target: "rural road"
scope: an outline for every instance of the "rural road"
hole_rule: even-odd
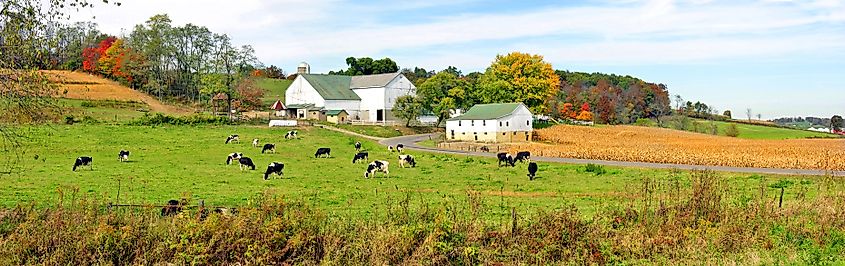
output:
[[[827,172],[823,170],[787,169],[761,168],[737,167],[672,164],[637,162],[614,161],[583,159],[551,157],[532,156],[532,160],[537,161],[576,164],[593,164],[609,166],[664,169],[699,170],[710,170],[722,172],[749,173],[786,175],[808,175],[818,176],[825,175],[829,173],[838,176],[845,175],[845,171],[841,171]],[[383,145],[390,145],[395,146],[401,143],[408,149],[449,154],[478,156],[496,158],[496,153],[463,151],[457,150],[451,150],[419,146],[417,143],[434,137],[436,133],[432,134],[411,135],[378,140]]]

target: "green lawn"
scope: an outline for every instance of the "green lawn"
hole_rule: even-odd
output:
[[[102,122],[118,122],[131,120],[142,116],[149,111],[149,107],[145,103],[135,102],[118,101],[108,100],[88,100],[66,99],[57,99],[57,104],[62,112],[61,115],[66,116],[72,115],[77,120],[84,120],[87,116]]]
[[[256,78],[256,85],[265,90],[265,94],[261,101],[268,106],[273,103],[277,100],[285,101],[285,92],[292,82],[291,80],[282,79]]]
[[[388,138],[402,136],[402,132],[392,127],[388,126],[380,126],[360,125],[338,124],[327,123],[326,125],[343,129],[357,133],[365,135],[377,137]]]
[[[34,138],[23,144],[26,151],[16,164],[26,170],[17,174],[0,177],[0,206],[11,207],[20,203],[55,204],[63,194],[66,199],[84,196],[105,202],[118,202],[117,195],[120,190],[120,203],[159,204],[185,196],[195,201],[204,200],[207,205],[242,206],[263,193],[311,203],[329,213],[368,216],[383,208],[395,207],[397,201],[408,198],[413,206],[443,206],[448,203],[465,202],[469,194],[477,194],[489,220],[507,217],[512,206],[524,212],[560,208],[573,203],[586,214],[611,206],[618,206],[638,202],[643,180],[649,178],[686,180],[688,173],[675,174],[671,171],[607,167],[607,173],[599,176],[585,172],[583,165],[540,163],[539,179],[530,182],[526,176],[526,164],[520,164],[513,168],[498,168],[495,159],[410,152],[417,157],[417,168],[400,169],[395,155],[373,142],[318,128],[299,128],[300,140],[283,140],[283,133],[290,129],[270,129],[263,127],[231,126],[164,126],[158,127],[78,124],[30,128]],[[762,177],[756,175],[724,174],[733,189],[729,195],[738,199],[759,194],[760,182],[773,183],[781,178],[787,178],[798,184],[803,177]],[[361,141],[370,154],[370,159],[389,160],[391,172],[389,178],[363,178],[366,164],[351,164],[354,141]],[[258,167],[255,171],[240,171],[237,165],[225,165],[226,155],[232,152],[242,152],[253,159]],[[272,161],[286,163],[284,179],[262,180],[263,168]],[[71,167],[76,156],[89,155],[94,157],[93,171],[86,168],[72,172]],[[254,138],[277,144],[277,154],[263,154],[249,142]],[[317,147],[331,147],[333,158],[315,159],[313,155]],[[130,150],[132,155],[128,163],[117,162],[116,155],[120,149]],[[242,144],[223,144],[228,134],[240,134]],[[789,189],[786,198],[787,202],[793,200],[798,189]],[[816,178],[808,178],[810,187]]]
[[[752,139],[790,139],[813,138],[836,137],[836,135],[825,133],[794,129],[753,125],[736,123],[740,133],[739,138]],[[720,135],[724,135],[725,130],[731,122],[723,122],[715,121],[719,129]]]

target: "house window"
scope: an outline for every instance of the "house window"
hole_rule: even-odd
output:
[[[513,132],[513,135],[516,135],[517,132]]]
[[[458,126],[461,126],[461,121],[459,120]]]
[[[502,123],[503,122],[499,121],[499,126],[502,127]]]
[[[506,124],[504,125],[509,126],[509,121],[506,121]]]
[[[471,120],[471,126],[474,126],[474,120]]]
[[[482,120],[482,126],[486,126],[486,120]]]
[[[507,134],[504,132],[501,134],[504,136]]]
[[[487,135],[487,132],[484,132],[484,135]]]
[[[455,139],[455,134],[454,130],[451,130],[451,138],[454,139]]]

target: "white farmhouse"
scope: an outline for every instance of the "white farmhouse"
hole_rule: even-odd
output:
[[[399,73],[356,76],[328,75],[318,74],[301,74],[294,80],[285,93],[286,104],[292,115],[299,119],[313,119],[307,114],[316,110],[326,111],[333,110],[345,110],[348,114],[350,120],[361,120],[371,122],[392,121],[396,120],[392,110],[397,98],[406,95],[415,95],[416,87],[403,75]]]
[[[531,136],[533,129],[533,116],[529,109],[522,103],[501,103],[497,104],[483,104],[475,105],[462,115],[448,119],[446,123],[446,138],[450,141],[506,142],[520,142],[531,141]]]

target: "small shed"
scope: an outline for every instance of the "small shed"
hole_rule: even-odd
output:
[[[279,100],[278,100],[269,107],[273,110],[274,110],[277,117],[282,117],[286,116],[286,109],[287,109],[283,103]]]
[[[327,123],[328,122],[334,123],[336,124],[340,124],[347,123],[349,114],[344,110],[327,110],[325,113]]]
[[[447,135],[447,140],[454,141],[501,142],[530,142],[533,129],[533,116],[529,109],[522,103],[499,103],[495,104],[483,104],[475,105],[466,112],[459,116],[448,119],[446,123]]]

